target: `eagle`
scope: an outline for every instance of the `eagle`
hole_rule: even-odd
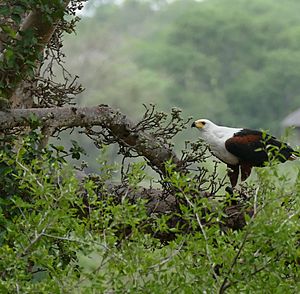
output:
[[[192,127],[197,128],[201,133],[200,137],[207,143],[212,154],[227,165],[228,169],[228,174],[231,185],[234,189],[238,181],[239,173],[241,170],[241,181],[245,181],[250,175],[253,167],[265,167],[270,157],[275,158],[277,161],[282,163],[288,160],[295,160],[300,153],[296,151],[286,143],[281,141],[274,137],[261,131],[243,128],[235,128],[217,125],[208,119],[199,119],[192,123]]]

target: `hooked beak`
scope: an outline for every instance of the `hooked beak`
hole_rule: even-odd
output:
[[[204,127],[205,123],[203,120],[199,119],[199,120],[194,121],[191,126],[192,127],[199,128],[197,129],[202,129]]]

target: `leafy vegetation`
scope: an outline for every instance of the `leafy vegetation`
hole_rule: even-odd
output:
[[[126,196],[119,199],[116,194],[110,193],[109,181],[116,167],[109,167],[103,161],[101,174],[95,178],[90,177],[80,184],[65,160],[67,152],[61,148],[38,150],[36,143],[40,139],[36,131],[32,131],[20,144],[17,150],[11,149],[9,143],[1,152],[1,245],[0,249],[1,265],[1,293],[8,293],[47,293],[51,292],[66,293],[123,292],[138,293],[166,293],[225,292],[232,293],[248,291],[253,292],[277,292],[294,293],[299,291],[299,238],[298,221],[300,210],[300,185],[298,176],[294,184],[290,186],[288,176],[278,176],[275,166],[259,171],[259,184],[252,197],[244,200],[246,223],[243,229],[235,230],[228,227],[226,220],[230,212],[225,210],[226,202],[202,197],[194,198],[193,184],[190,177],[180,175],[169,166],[166,182],[176,188],[176,198],[186,201],[187,205],[181,204],[182,217],[185,225],[172,226],[168,221],[171,216],[166,213],[148,215],[146,207],[147,200],[141,197],[134,203]],[[128,172],[129,185],[136,188],[144,177],[139,164]],[[163,233],[172,233],[175,238],[165,243],[160,241],[158,236]]]

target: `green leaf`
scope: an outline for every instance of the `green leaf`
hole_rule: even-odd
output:
[[[27,121],[28,121],[28,122],[30,126],[33,130],[38,128],[39,127],[41,122],[40,121],[38,117],[33,113],[30,113],[30,114]]]
[[[3,24],[5,25],[2,25],[0,26],[5,33],[12,38],[15,38],[17,33],[11,26],[7,25]]]
[[[13,60],[15,55],[14,52],[12,48],[7,48],[4,53],[4,55],[7,61],[7,63],[12,64]]]
[[[80,146],[79,145],[77,141],[71,140],[72,145],[73,145],[70,149],[71,155],[72,153],[72,158],[79,160],[81,156],[81,154],[86,154],[85,150]]]

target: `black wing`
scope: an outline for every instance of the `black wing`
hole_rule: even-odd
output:
[[[259,131],[247,129],[244,129],[236,133],[235,133],[233,137],[229,139],[225,142],[225,146],[228,151],[238,157],[241,161],[250,163],[254,166],[263,166],[266,161],[268,161],[268,154],[271,158],[275,158],[281,162],[286,162],[295,151],[286,143],[280,141],[272,136]]]

